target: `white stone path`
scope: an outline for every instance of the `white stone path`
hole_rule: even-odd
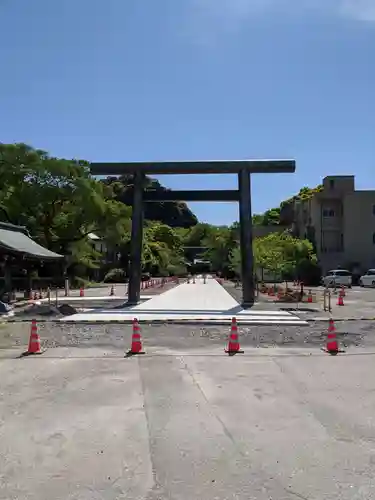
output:
[[[99,310],[77,314],[65,317],[59,321],[65,322],[82,323],[100,322],[104,323],[117,322],[127,323],[136,318],[140,321],[149,322],[181,322],[230,323],[232,317],[236,317],[240,324],[259,324],[306,325],[307,322],[287,312],[281,311],[244,310],[230,294],[213,278],[208,278],[206,283],[201,279],[196,279],[196,283],[185,283],[154,297],[146,302],[133,307],[120,310]]]

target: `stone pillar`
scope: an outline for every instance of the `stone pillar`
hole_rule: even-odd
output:
[[[251,183],[250,174],[245,168],[238,173],[239,189],[239,210],[240,232],[241,258],[241,268],[243,295],[242,307],[249,308],[254,304],[255,296],[254,271],[253,259],[252,230],[251,190]]]
[[[144,174],[137,172],[134,175],[134,189],[132,211],[132,224],[131,231],[130,254],[129,278],[128,295],[128,305],[137,305],[140,301],[141,277],[141,263],[143,239],[143,196]]]

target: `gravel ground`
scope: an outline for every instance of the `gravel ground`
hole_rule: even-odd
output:
[[[119,349],[124,349],[130,347],[131,327],[127,325],[115,324],[106,325],[90,324],[80,325],[64,324],[52,321],[40,323],[38,329],[43,345],[48,348],[73,346],[80,347],[105,347]],[[223,345],[227,342],[229,331],[228,327],[222,326],[215,326],[209,327],[186,325],[141,325],[142,337],[145,346],[155,347],[168,350],[178,349],[186,351],[214,346]],[[249,346],[265,348],[277,346],[319,348],[323,346],[326,339],[327,325],[322,322],[316,322],[304,327],[259,326],[243,327],[239,326],[240,342],[243,347]],[[373,322],[359,321],[336,323],[338,338],[342,347],[368,346],[375,347],[375,328]],[[30,323],[9,323],[0,326],[0,349],[27,345],[30,332]]]
[[[323,288],[316,288],[312,291],[316,294],[318,301],[310,304],[306,303],[284,303],[270,298],[261,293],[253,307],[256,310],[284,310],[296,314],[302,318],[309,321],[319,319],[325,319],[332,317],[338,321],[343,321],[348,319],[355,320],[375,320],[375,289],[364,289],[357,287],[346,291],[343,307],[337,305],[337,295],[332,294],[331,303],[332,308],[331,313],[324,311],[323,304]],[[226,281],[224,287],[228,293],[234,297],[237,301],[241,302],[242,298],[242,291],[241,287],[236,287],[232,282]]]

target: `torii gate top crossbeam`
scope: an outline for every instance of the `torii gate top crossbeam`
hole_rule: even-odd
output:
[[[101,163],[92,162],[90,167],[92,175],[114,175],[133,174],[137,172],[152,175],[162,175],[166,174],[171,175],[176,174],[180,175],[187,174],[235,174],[245,169],[250,173],[294,173],[296,168],[294,160],[224,160],[222,161],[204,161],[150,162]]]

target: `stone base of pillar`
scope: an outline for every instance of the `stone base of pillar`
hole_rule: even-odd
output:
[[[249,309],[253,307],[255,302],[250,302],[246,301],[248,302],[243,302],[241,303],[241,307],[244,309]]]

